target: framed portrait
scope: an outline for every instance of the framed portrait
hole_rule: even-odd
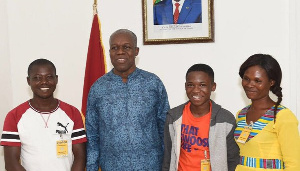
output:
[[[187,43],[195,43],[214,42],[214,23],[213,16],[214,12],[213,5],[213,0],[142,0],[143,26],[143,42],[145,45],[158,44],[164,44]]]

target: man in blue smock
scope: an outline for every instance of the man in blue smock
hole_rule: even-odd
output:
[[[169,108],[167,93],[163,84],[159,77],[152,73],[143,70],[136,67],[135,59],[139,52],[137,45],[137,38],[134,33],[126,29],[121,29],[114,32],[110,38],[110,56],[111,62],[114,67],[111,71],[98,79],[93,85],[90,90],[88,98],[86,120],[86,128],[88,141],[87,148],[87,171],[96,171],[100,168],[104,171],[115,171],[137,170],[141,171],[145,170],[157,171],[161,170],[163,154],[163,137],[166,114]]]

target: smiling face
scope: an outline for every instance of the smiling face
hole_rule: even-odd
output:
[[[32,68],[29,73],[29,75],[27,78],[28,85],[30,86],[33,92],[33,98],[38,99],[44,99],[53,98],[53,92],[55,91],[58,80],[58,76],[56,75],[55,70],[52,66],[48,64],[43,64],[45,65],[36,65],[32,66]]]
[[[269,93],[271,86],[275,85],[274,84],[274,81],[269,79],[267,74],[265,70],[259,66],[258,65],[254,65],[256,66],[249,67],[245,72],[242,79],[242,85],[247,96],[247,97],[253,101],[254,100],[258,100],[266,98],[269,98]]]
[[[139,49],[134,42],[133,36],[128,33],[124,32],[120,32],[120,33],[113,34],[110,39],[110,51],[109,49],[111,62],[114,67],[114,68],[113,72],[118,75],[123,76],[127,76],[132,73],[135,69],[136,67],[135,62],[135,58],[138,54],[139,53]]]
[[[202,71],[193,71],[187,74],[185,86],[187,96],[189,99],[191,103],[191,111],[193,107],[194,108],[197,108],[202,107],[209,108],[210,98],[211,92],[216,90],[216,85],[212,80],[208,74]]]

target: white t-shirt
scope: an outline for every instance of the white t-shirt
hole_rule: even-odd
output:
[[[86,136],[80,112],[74,107],[61,101],[56,109],[50,112],[40,112],[31,107],[29,101],[20,105],[7,114],[4,124],[3,133],[1,139],[1,145],[6,146],[21,146],[21,165],[28,171],[70,171],[74,160],[72,150],[72,144],[74,144],[86,142]],[[57,141],[61,140],[67,140],[68,153],[67,157],[57,156]]]

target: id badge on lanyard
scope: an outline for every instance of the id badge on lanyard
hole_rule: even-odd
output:
[[[57,156],[58,158],[67,157],[68,155],[68,140],[64,140],[63,137],[62,133],[60,133],[60,137],[61,139],[57,141],[56,142],[56,148]]]
[[[204,153],[205,159],[202,159],[201,162],[201,171],[210,171],[210,159],[207,158],[207,152],[205,149]]]
[[[245,144],[252,130],[253,126],[253,122],[251,121],[250,120],[250,124],[245,126],[238,139],[237,138],[237,142],[244,144]]]

